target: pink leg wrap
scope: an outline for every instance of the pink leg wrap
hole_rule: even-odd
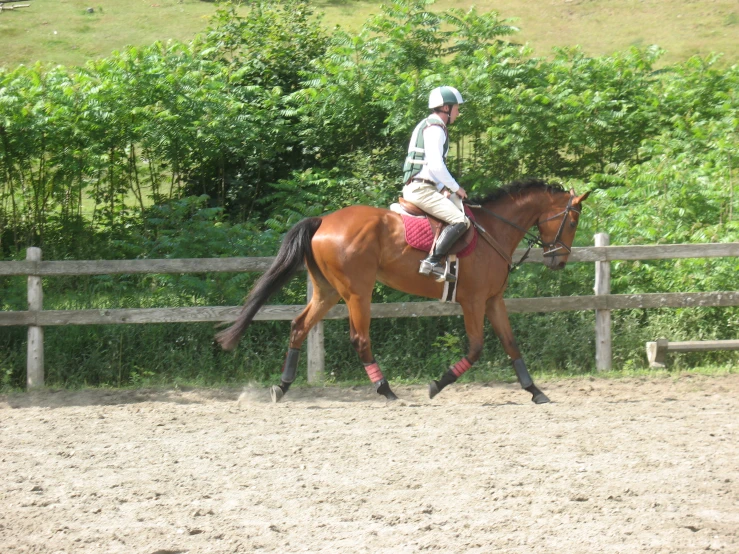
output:
[[[373,361],[372,363],[365,365],[365,369],[370,380],[375,383],[383,379],[383,375],[378,363]]]
[[[460,377],[464,373],[472,366],[472,363],[468,361],[466,357],[463,358],[453,366],[450,368],[453,373],[456,377]]]

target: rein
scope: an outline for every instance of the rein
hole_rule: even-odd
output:
[[[472,223],[486,242],[496,250],[504,259],[508,265],[510,273],[518,269],[529,256],[531,249],[535,246],[550,249],[544,253],[544,257],[554,257],[563,254],[558,251],[564,249],[568,255],[572,249],[561,241],[561,237],[565,223],[571,211],[580,213],[580,211],[572,206],[573,195],[570,196],[567,207],[562,211],[542,221],[537,221],[536,225],[547,222],[562,216],[559,228],[553,242],[544,243],[540,231],[537,235],[515,223],[479,205],[467,204],[469,208],[479,209],[523,233],[528,246],[525,252],[516,264],[498,242],[476,221],[472,221]]]
[[[509,273],[515,270],[519,266],[523,259],[517,264],[514,264],[512,258],[507,253],[499,242],[494,239],[477,221],[470,219],[471,223],[478,231],[483,239],[501,255],[508,265]],[[481,208],[480,206],[468,205],[471,208]]]

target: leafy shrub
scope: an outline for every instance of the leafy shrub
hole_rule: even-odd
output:
[[[208,30],[193,42],[135,46],[79,68],[32,66],[0,71],[0,251],[5,259],[22,259],[26,245],[42,246],[45,259],[105,259],[274,255],[284,233],[300,219],[359,203],[386,207],[399,193],[401,168],[410,131],[424,113],[428,90],[443,83],[459,87],[467,101],[453,130],[449,164],[469,192],[477,194],[527,174],[557,180],[580,191],[594,189],[584,211],[576,245],[589,245],[594,232],[608,232],[612,244],[733,242],[739,240],[737,172],[739,165],[739,66],[719,67],[717,55],[655,69],[662,52],[655,46],[591,59],[576,48],[559,49],[551,59],[534,58],[526,47],[510,42],[517,29],[493,12],[431,11],[422,0],[393,0],[356,33],[321,30],[307,1],[290,0],[279,3],[257,2],[244,18],[229,6],[219,9]],[[287,346],[288,323],[258,323],[236,355],[213,351],[212,327],[196,325],[48,329],[50,384],[138,384],[157,382],[272,379]],[[198,275],[102,276],[45,279],[46,308],[137,307],[240,304],[256,275]],[[373,322],[373,342],[379,360],[392,378],[415,379],[434,376],[464,352],[462,320],[425,318]],[[643,342],[664,335],[673,338],[727,338],[737,325],[737,308],[614,311],[614,358],[623,367],[643,367]],[[590,371],[594,352],[591,313],[514,314],[510,320],[532,370]],[[737,259],[614,262],[611,285],[614,293],[734,290],[739,266]],[[529,265],[511,277],[509,296],[590,295],[594,276],[590,264],[576,264],[557,274]],[[336,379],[364,378],[346,335],[346,322],[327,322],[328,367]],[[8,328],[1,338],[0,377],[3,387],[22,385],[24,332]],[[480,374],[510,379],[510,364],[489,329]],[[20,278],[2,278],[2,310],[23,310],[26,286]],[[305,302],[305,279],[299,277],[274,299],[275,303],[298,304]],[[681,363],[732,360],[733,353],[681,356]],[[404,301],[408,296],[377,286],[376,301]]]

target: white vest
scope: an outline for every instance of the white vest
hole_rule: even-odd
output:
[[[439,126],[443,128],[445,133],[444,152],[443,156],[445,161],[448,153],[449,147],[448,135],[446,126],[441,118],[435,114],[431,114],[417,125],[412,134],[409,145],[408,154],[403,168],[404,174],[403,181],[406,185],[415,175],[419,173],[426,164],[423,131],[430,126]]]

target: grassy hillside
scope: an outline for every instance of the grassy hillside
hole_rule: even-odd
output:
[[[129,44],[148,44],[158,40],[178,39],[189,40],[206,26],[209,16],[214,10],[214,4],[195,0],[27,0],[31,7],[0,13],[0,65],[11,67],[21,63],[28,64],[40,61],[66,65],[82,65],[87,59],[107,56],[110,52]],[[91,8],[95,11],[89,14],[86,8]]]
[[[656,43],[667,50],[666,61],[679,61],[696,54],[723,52],[731,63],[739,60],[739,4],[734,0],[525,0],[440,0],[433,6],[439,9],[476,7],[480,11],[497,11],[502,17],[516,19],[515,23],[521,30],[517,40],[533,45],[536,55],[546,56],[554,46],[581,45],[587,54],[600,55],[627,48],[632,45],[643,46]],[[377,2],[347,2],[340,3],[330,1],[317,3],[326,13],[326,22],[344,25],[351,25],[377,10]]]
[[[519,0],[438,0],[433,9],[464,8],[475,5],[482,11],[497,10],[504,18],[515,18],[521,32],[517,40],[530,43],[537,55],[547,56],[553,46],[581,45],[590,55],[605,54],[634,45],[658,44],[667,50],[665,62],[678,61],[695,54],[723,52],[728,63],[735,63],[739,58],[739,6],[735,0]],[[104,56],[128,44],[148,44],[156,40],[178,39],[187,40],[206,27],[208,17],[215,9],[215,4],[197,0],[18,0],[32,5],[28,8],[0,12],[0,65],[7,67],[39,61],[70,65],[83,64],[87,59]],[[379,2],[359,0],[317,0],[316,7],[325,13],[324,24],[357,30],[369,15],[378,11]]]

